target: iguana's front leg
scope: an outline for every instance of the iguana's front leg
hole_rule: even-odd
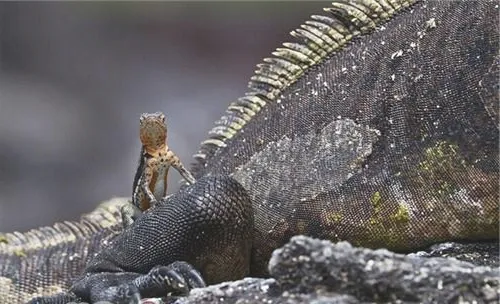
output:
[[[171,293],[182,294],[195,287],[204,286],[203,276],[207,283],[218,282],[241,278],[249,273],[251,251],[253,235],[253,212],[251,200],[244,188],[232,178],[223,176],[210,176],[199,179],[196,183],[161,201],[153,208],[138,218],[133,225],[117,236],[89,262],[83,276],[72,286],[71,291],[77,297],[87,301],[109,301],[113,303],[137,303],[137,298],[164,297]],[[38,302],[42,303],[59,303],[57,302]]]
[[[48,297],[39,297],[30,301],[29,304],[62,304],[86,301],[93,303],[103,301],[118,304],[140,303],[141,298],[141,294],[146,294],[150,297],[160,297],[169,294],[184,294],[188,293],[190,289],[203,287],[207,286],[198,271],[189,264],[184,262],[175,262],[167,266],[158,266],[153,268],[146,274],[142,274],[130,272],[110,273],[88,273],[78,280],[72,287],[69,293],[63,293]]]
[[[206,285],[203,279],[197,270],[192,266],[185,262],[175,262],[166,266],[157,266],[151,269],[148,273],[144,274],[132,272],[106,273],[88,273],[74,284],[70,291],[81,298],[94,303],[100,301],[106,301],[119,304],[124,303],[140,303],[141,298],[146,297],[165,297],[168,295],[178,295],[187,294],[191,288],[196,288],[205,287]]]

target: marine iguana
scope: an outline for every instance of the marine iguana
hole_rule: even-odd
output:
[[[328,8],[329,16],[314,16],[292,34],[298,38],[298,42],[285,44],[260,64],[250,83],[250,92],[232,104],[202,145],[191,171],[198,182],[151,209],[99,251],[72,288],[82,299],[121,299],[140,291],[142,296],[157,295],[139,284],[157,278],[169,280],[166,290],[185,290],[187,286],[174,285],[186,279],[194,286],[201,283],[194,270],[198,269],[207,283],[249,275],[265,276],[267,261],[272,250],[284,244],[292,235],[305,234],[334,241],[347,240],[359,246],[388,248],[397,251],[408,251],[446,240],[493,240],[498,238],[498,37],[498,5],[494,3],[465,1],[336,1]],[[66,264],[45,266],[45,260],[64,253],[84,251],[91,255],[100,245],[99,232],[93,231],[75,242],[26,253],[23,259],[12,250],[2,258],[9,266],[0,273],[11,282],[9,293],[15,301],[19,292],[35,294],[38,288],[50,286],[34,274],[41,269],[51,269],[50,281],[58,270],[65,278],[63,289],[69,287]],[[24,234],[6,237],[8,243],[17,238],[22,242]],[[227,271],[228,261],[237,266],[235,272]],[[156,265],[166,265],[159,277]],[[239,218],[235,227],[226,223]],[[84,230],[79,225],[71,230]],[[247,230],[250,221],[254,229]]]

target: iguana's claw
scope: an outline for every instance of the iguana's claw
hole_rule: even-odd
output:
[[[168,292],[173,292],[177,294],[187,294],[193,288],[204,287],[206,285],[203,279],[197,270],[189,264],[181,261],[177,261],[167,266],[157,266],[150,271],[148,275],[151,280],[151,284],[164,289]]]
[[[172,267],[173,270],[184,277],[188,284],[189,289],[205,287],[206,285],[200,273],[190,264],[186,262],[181,261],[177,261],[169,265],[168,267]]]

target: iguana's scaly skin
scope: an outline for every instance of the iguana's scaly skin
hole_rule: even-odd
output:
[[[12,233],[0,233],[0,303],[25,303],[35,296],[50,295],[67,290],[71,285],[73,279],[79,275],[89,259],[108,241],[122,231],[120,208],[128,203],[126,198],[114,198],[101,204],[95,210],[82,216],[80,221],[72,222],[68,221],[57,223],[52,226],[42,227],[23,233],[16,232]]]
[[[250,84],[250,92],[232,104],[202,145],[191,171],[199,181],[146,213],[98,254],[72,288],[82,299],[114,299],[123,291],[141,292],[142,296],[152,296],[147,292],[158,291],[142,284],[152,278],[148,273],[154,265],[167,265],[183,259],[199,270],[208,283],[240,278],[244,274],[265,275],[267,262],[272,250],[284,244],[292,235],[305,234],[334,241],[347,240],[357,245],[407,251],[445,240],[489,240],[498,238],[498,127],[498,73],[499,57],[498,8],[495,3],[464,1],[385,1],[363,0],[353,2],[338,0],[328,10],[329,16],[316,16],[292,33],[299,41],[285,44],[260,64]],[[249,219],[245,205],[251,201],[255,228],[249,233],[246,229]],[[226,222],[236,218],[240,219],[236,225]],[[232,274],[227,267],[239,270]],[[244,187],[246,194],[238,187],[238,183]],[[226,216],[234,211],[239,216]]]

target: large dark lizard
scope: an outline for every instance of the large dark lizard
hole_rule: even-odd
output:
[[[266,274],[266,265],[272,250],[284,244],[292,235],[305,234],[334,241],[347,240],[359,246],[388,248],[397,251],[410,251],[444,240],[490,240],[498,238],[498,9],[494,2],[367,1],[335,1],[329,9],[329,16],[314,16],[293,34],[299,39],[277,50],[274,57],[264,60],[250,83],[250,92],[232,104],[202,145],[191,170],[198,181],[145,213],[131,227],[115,238],[91,260],[83,275],[72,287],[73,294],[85,300],[118,299],[140,292],[141,296],[155,296],[162,292],[188,289],[199,284],[196,268],[208,284],[238,278],[247,275],[261,276]],[[158,291],[153,281],[162,277],[165,289]]]

